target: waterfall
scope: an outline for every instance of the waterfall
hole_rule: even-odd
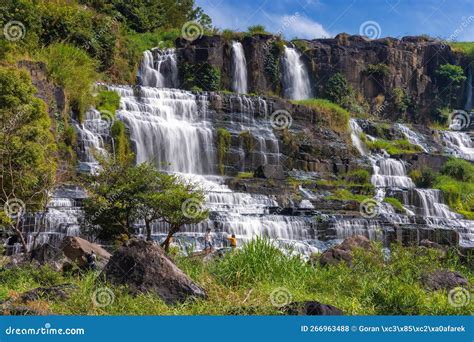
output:
[[[199,185],[204,191],[206,200],[205,207],[211,211],[209,219],[199,224],[185,226],[175,237],[175,242],[184,248],[191,246],[198,250],[204,248],[203,237],[207,229],[211,228],[215,235],[215,247],[225,246],[226,236],[235,233],[240,243],[248,241],[258,235],[278,240],[307,255],[320,249],[323,243],[314,239],[313,222],[310,216],[287,216],[270,213],[270,209],[279,206],[274,200],[265,195],[253,194],[232,191],[225,183],[227,179],[216,175],[216,134],[214,120],[219,116],[208,108],[209,94],[204,93],[197,95],[182,90],[145,87],[134,89],[124,86],[108,88],[121,94],[121,105],[116,117],[125,123],[135,150],[137,163],[153,161],[159,170],[173,173],[181,178]],[[255,166],[265,164],[278,165],[280,157],[279,143],[268,120],[269,110],[268,105],[264,99],[238,95],[230,95],[225,98],[227,108],[232,109],[223,124],[235,142],[243,132],[250,134],[254,140],[251,151],[243,151],[243,146],[237,148],[235,143],[230,153],[235,156],[246,155]],[[168,225],[163,222],[154,222],[152,236],[158,240],[163,239],[168,231]],[[143,234],[143,223],[137,223],[138,231]]]
[[[73,125],[78,137],[78,155],[79,163],[78,167],[80,171],[94,173],[99,169],[99,165],[95,157],[96,154],[105,156],[107,153],[104,146],[104,137],[109,135],[109,121],[102,120],[100,112],[94,109],[91,109],[86,112],[84,122],[80,124],[74,121]]]
[[[396,125],[395,123],[395,128],[399,130],[407,139],[411,144],[419,146],[423,151],[424,152],[429,152],[429,148],[425,141],[425,139],[419,134],[410,129],[409,127],[403,124],[397,123]]]
[[[300,54],[296,49],[285,46],[284,55],[282,58],[282,73],[283,93],[286,98],[297,100],[311,98],[312,94],[309,74]]]
[[[473,107],[472,99],[473,91],[473,82],[472,75],[473,73],[471,65],[467,68],[467,72],[466,91],[466,97],[465,110],[469,112]]]
[[[401,161],[396,160],[392,158],[380,157],[380,156],[372,161],[373,167],[374,172],[372,176],[372,183],[375,187],[392,188],[409,189],[415,186],[412,180],[406,175],[406,171],[405,166]]]
[[[350,119],[349,124],[350,122],[351,133],[351,137],[352,143],[356,148],[362,156],[366,156],[368,153],[367,149],[363,143],[360,138],[360,134],[364,133],[363,132],[363,131],[355,119]]]
[[[211,122],[206,118],[206,96],[198,96],[183,90],[141,87],[139,98],[135,97],[133,89],[129,87],[110,87],[121,95],[121,106],[117,114],[117,118],[123,121],[130,130],[130,138],[136,149],[136,162],[140,163],[151,160],[159,169],[164,171],[205,174],[212,173],[215,165],[214,134]]]
[[[443,139],[443,141],[446,147],[447,152],[457,157],[462,158],[468,160],[474,161],[474,143],[469,133],[458,131],[443,131],[441,132]]]
[[[247,64],[243,47],[241,43],[236,41],[232,41],[232,91],[239,93],[247,93]]]
[[[158,87],[177,88],[179,84],[178,79],[178,75],[177,58],[175,49],[169,49],[163,50],[155,49],[151,51],[145,51],[139,68],[138,76],[138,83],[143,86]]]

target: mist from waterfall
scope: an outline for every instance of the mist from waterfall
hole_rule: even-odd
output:
[[[283,91],[284,97],[295,100],[307,99],[312,97],[311,85],[308,71],[300,54],[296,49],[285,46],[284,53],[282,60],[282,75]]]
[[[243,47],[241,43],[236,41],[232,41],[232,91],[239,93],[248,93],[247,72],[247,64]]]

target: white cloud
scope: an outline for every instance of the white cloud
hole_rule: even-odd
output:
[[[297,16],[296,14],[292,16],[288,15],[283,15],[280,19],[282,23],[288,23],[290,24],[281,31],[287,39],[291,39],[296,37],[299,38],[313,39],[318,38],[328,38],[332,36],[329,32],[325,30],[321,24],[306,17],[299,15]],[[294,20],[291,20],[293,16]]]

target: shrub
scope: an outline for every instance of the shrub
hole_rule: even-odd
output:
[[[441,65],[436,72],[437,79],[439,87],[441,91],[441,96],[444,101],[445,105],[451,108],[457,99],[457,95],[458,91],[463,83],[466,79],[463,68],[460,66],[447,63],[448,64]]]
[[[395,140],[391,140],[377,139],[373,141],[367,139],[362,136],[361,138],[369,149],[377,151],[384,150],[391,155],[402,154],[418,153],[422,151],[421,147],[417,145],[412,144],[406,139]]]
[[[113,124],[111,128],[111,135],[114,140],[115,158],[121,163],[125,163],[128,159],[129,154],[130,156],[131,151],[130,144],[126,130],[125,124],[121,121],[116,120]]]
[[[455,158],[451,158],[444,164],[441,173],[444,175],[449,176],[453,178],[458,181],[465,182],[474,182],[474,165],[469,162],[462,159]]]
[[[434,173],[431,169],[425,168],[421,168],[423,169],[415,169],[411,171],[409,175],[412,179],[416,186],[420,188],[431,188],[435,182],[436,176],[435,171]]]
[[[383,77],[389,74],[390,71],[388,66],[386,64],[380,63],[378,64],[369,64],[365,70],[364,71],[366,74],[371,75],[378,77]]]
[[[113,91],[110,91],[104,90],[99,92],[96,99],[96,108],[101,112],[105,111],[110,113],[115,116],[116,109],[117,111],[120,105],[120,96],[117,92]]]
[[[268,32],[266,32],[265,27],[262,25],[253,25],[248,27],[248,31],[251,35],[260,34],[268,34]]]
[[[324,90],[323,97],[336,104],[343,106],[347,105],[349,101],[348,98],[353,97],[353,92],[352,88],[347,81],[344,75],[340,73],[337,73],[330,77],[325,86]]]
[[[98,76],[96,71],[97,63],[83,51],[71,45],[59,43],[48,46],[39,53],[38,57],[45,61],[49,75],[53,78],[53,80],[63,87],[73,110],[80,119],[85,111],[93,102],[91,94],[92,84],[97,80]]]
[[[214,91],[219,90],[220,86],[220,82],[221,76],[219,68],[214,67],[208,63],[195,64],[183,63],[180,67],[180,71],[183,82],[183,87],[189,90],[197,87],[205,91]]]
[[[252,152],[255,147],[256,142],[254,137],[253,136],[250,132],[251,131],[244,131],[239,134],[239,138],[242,142],[245,149],[247,153]]]

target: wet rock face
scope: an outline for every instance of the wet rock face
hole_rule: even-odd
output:
[[[456,54],[447,46],[441,42],[421,37],[405,37],[401,39],[386,38],[375,40],[369,40],[359,36],[350,36],[346,34],[341,34],[331,39],[304,40],[306,47],[302,57],[309,70],[315,94],[323,94],[328,80],[333,75],[338,72],[342,73],[354,89],[364,96],[374,110],[376,97],[383,98],[384,110],[380,114],[388,118],[399,118],[395,109],[393,90],[397,88],[405,90],[416,106],[416,114],[409,118],[414,122],[425,122],[431,111],[437,104],[434,99],[438,93],[435,76],[439,66],[447,63],[463,65],[467,63],[461,55]],[[180,63],[209,63],[221,71],[221,89],[231,89],[231,60],[230,43],[223,36],[204,36],[190,43],[181,39],[177,41],[178,53],[180,57]],[[241,41],[245,52],[247,64],[249,92],[264,94],[274,93],[281,94],[281,83],[273,81],[266,67],[266,61],[273,42],[279,40],[271,35],[255,35],[251,37],[246,37]],[[368,66],[385,65],[383,72],[368,72]],[[458,97],[462,101],[462,88]]]
[[[182,302],[189,298],[206,298],[206,292],[175,265],[172,261],[168,259],[161,247],[152,242],[134,239],[129,241],[116,252],[114,254],[105,268],[101,276],[105,278],[106,281],[116,285],[127,285],[132,294],[145,293],[154,293],[161,297],[166,303],[171,304]]]

